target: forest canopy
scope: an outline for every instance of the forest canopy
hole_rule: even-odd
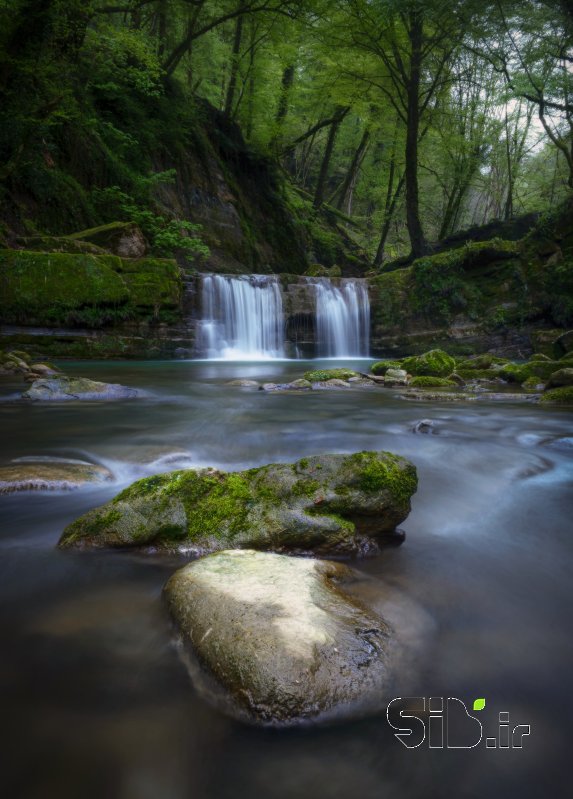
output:
[[[300,199],[315,209],[327,207],[339,216],[375,266],[409,252],[418,257],[433,243],[462,229],[557,206],[573,187],[573,10],[566,0],[200,0],[0,0],[0,206],[10,209],[26,191],[39,201],[55,192],[99,215],[139,214],[156,235],[169,238],[169,223],[150,199],[154,185],[174,179],[156,154],[181,147],[206,101],[240,126],[248,146],[279,166]],[[78,191],[78,182],[89,186],[89,193]]]

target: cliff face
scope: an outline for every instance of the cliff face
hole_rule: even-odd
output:
[[[297,190],[275,162],[246,145],[239,127],[206,102],[199,102],[183,119],[170,117],[160,104],[156,109],[162,128],[174,128],[168,140],[146,133],[130,156],[109,150],[95,134],[92,140],[80,139],[77,131],[69,131],[58,150],[37,158],[33,168],[11,174],[0,192],[0,245],[20,246],[20,237],[59,237],[118,220],[117,191],[142,211],[199,224],[199,236],[208,247],[211,255],[190,261],[178,258],[183,268],[228,273],[280,273],[303,274],[311,264],[338,265],[345,274],[361,274],[369,265],[364,253],[352,242],[334,212],[315,211],[310,200]]]
[[[245,143],[238,127],[205,103],[197,108],[188,126],[160,148],[156,141],[148,154],[150,173],[173,172],[174,180],[155,181],[151,190],[154,212],[198,223],[211,255],[193,261],[149,258],[143,236],[126,220],[77,234],[78,228],[108,222],[111,211],[92,201],[94,176],[108,186],[116,177],[108,155],[89,150],[90,166],[82,168],[62,147],[57,161],[46,159],[39,178],[25,182],[12,175],[0,197],[0,247],[0,347],[19,346],[44,355],[80,357],[168,357],[193,354],[196,322],[200,315],[198,272],[281,274],[284,294],[286,339],[310,355],[315,339],[313,297],[301,276],[360,276],[366,274],[367,262],[332,210],[316,211],[304,193],[296,189],[271,160],[253,152]],[[449,247],[396,270],[368,276],[371,307],[371,350],[374,355],[405,355],[437,346],[458,354],[490,350],[519,358],[551,338],[553,328],[561,331],[573,325],[573,201],[540,220],[521,240],[482,239],[490,230],[473,231],[474,241],[451,240]]]
[[[308,249],[304,229],[299,226],[288,205],[285,183],[276,166],[247,147],[237,126],[206,103],[200,107],[200,120],[191,133],[191,144],[182,152],[156,160],[157,171],[175,169],[176,179],[172,185],[163,184],[154,191],[155,201],[167,212],[201,225],[201,236],[210,249],[210,255],[199,264],[201,271],[235,273],[255,272],[262,273],[290,272],[300,274],[308,268]]]
[[[372,313],[372,350],[382,355],[402,354],[423,351],[437,346],[457,354],[491,351],[514,357],[524,357],[534,349],[543,349],[543,341],[550,341],[573,323],[573,201],[569,201],[552,214],[540,219],[535,228],[518,242],[499,239],[471,242],[415,261],[411,266],[378,275],[370,281]]]

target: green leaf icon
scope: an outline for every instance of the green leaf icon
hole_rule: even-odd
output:
[[[485,698],[478,698],[474,700],[473,706],[473,710],[476,711],[484,710],[486,702]]]

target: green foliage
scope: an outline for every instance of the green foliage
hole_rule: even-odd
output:
[[[124,192],[116,185],[102,190],[94,190],[94,200],[97,205],[105,207],[107,211],[116,212],[125,220],[135,222],[142,230],[150,243],[151,249],[154,254],[168,257],[180,253],[190,258],[208,257],[209,249],[199,237],[201,226],[184,220],[169,219],[152,211],[136,202],[133,197]],[[174,178],[172,174],[162,173],[161,181]]]

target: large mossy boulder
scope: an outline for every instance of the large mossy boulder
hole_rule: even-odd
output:
[[[245,550],[221,551],[200,559],[177,571],[167,583],[164,593],[171,614],[180,632],[191,677],[198,691],[224,711],[241,720],[259,724],[281,726],[304,721],[317,721],[380,710],[388,696],[393,663],[394,632],[383,618],[362,606],[344,590],[344,583],[356,579],[356,574],[344,564]]]
[[[349,455],[323,455],[304,458],[293,464],[273,464],[241,472],[229,473],[207,469],[178,471],[154,476],[136,482],[105,505],[89,512],[67,527],[60,541],[61,547],[151,547],[159,549],[204,552],[230,548],[242,548],[348,554],[365,551],[379,539],[391,534],[410,512],[410,500],[417,487],[416,468],[403,458],[386,452],[361,452]]]
[[[59,377],[48,377],[35,380],[27,391],[22,394],[22,399],[37,401],[101,400],[107,401],[114,400],[132,399],[138,396],[138,390],[118,384],[110,384],[79,377],[70,377],[63,375]]]
[[[454,358],[443,351],[438,349],[434,349],[420,355],[407,358],[402,361],[402,368],[414,376],[425,376],[446,377],[455,370],[455,362]]]

